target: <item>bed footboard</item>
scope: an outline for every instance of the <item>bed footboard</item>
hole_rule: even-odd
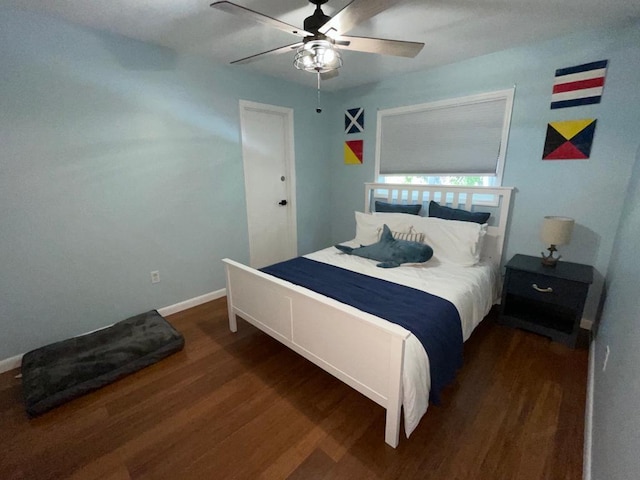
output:
[[[385,442],[395,448],[399,443],[402,385],[402,372],[405,341],[409,334],[405,329],[354,308],[228,259],[224,259],[227,277],[227,294],[230,330],[237,331],[236,316],[239,316],[314,363],[386,409]]]

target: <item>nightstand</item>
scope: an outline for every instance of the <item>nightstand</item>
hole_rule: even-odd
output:
[[[581,264],[559,261],[555,267],[546,267],[542,265],[541,258],[517,254],[506,265],[506,271],[503,288],[499,323],[528,330],[548,337],[574,348],[576,343],[589,286],[593,281],[593,267]]]

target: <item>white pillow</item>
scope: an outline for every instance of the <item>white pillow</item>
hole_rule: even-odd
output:
[[[415,215],[400,213],[380,213],[368,214],[355,211],[356,227],[356,236],[355,241],[362,245],[369,245],[378,242],[379,238],[379,231],[386,223],[392,231],[405,233],[409,233],[414,223],[419,217]]]
[[[434,249],[434,257],[444,263],[450,263],[462,266],[473,266],[479,262],[484,237],[486,233],[487,224],[480,225],[476,223],[442,219],[434,217],[419,217],[413,225],[416,232],[425,234],[424,242]]]

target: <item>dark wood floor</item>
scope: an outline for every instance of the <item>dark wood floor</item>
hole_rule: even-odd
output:
[[[384,410],[377,405],[241,320],[238,334],[228,332],[225,298],[168,317],[186,338],[185,350],[103,389],[73,401],[37,419],[28,420],[21,402],[21,387],[15,371],[0,375],[0,478],[7,479],[243,479],[517,479],[581,479],[587,352],[584,348],[573,350],[544,338],[495,324],[490,314],[465,345],[465,364],[454,383],[444,393],[442,406],[432,406],[410,439],[402,438],[396,450],[384,444]]]

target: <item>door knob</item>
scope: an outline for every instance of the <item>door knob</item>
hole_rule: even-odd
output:
[[[282,206],[286,206],[287,204],[287,200],[281,200],[278,204]]]

